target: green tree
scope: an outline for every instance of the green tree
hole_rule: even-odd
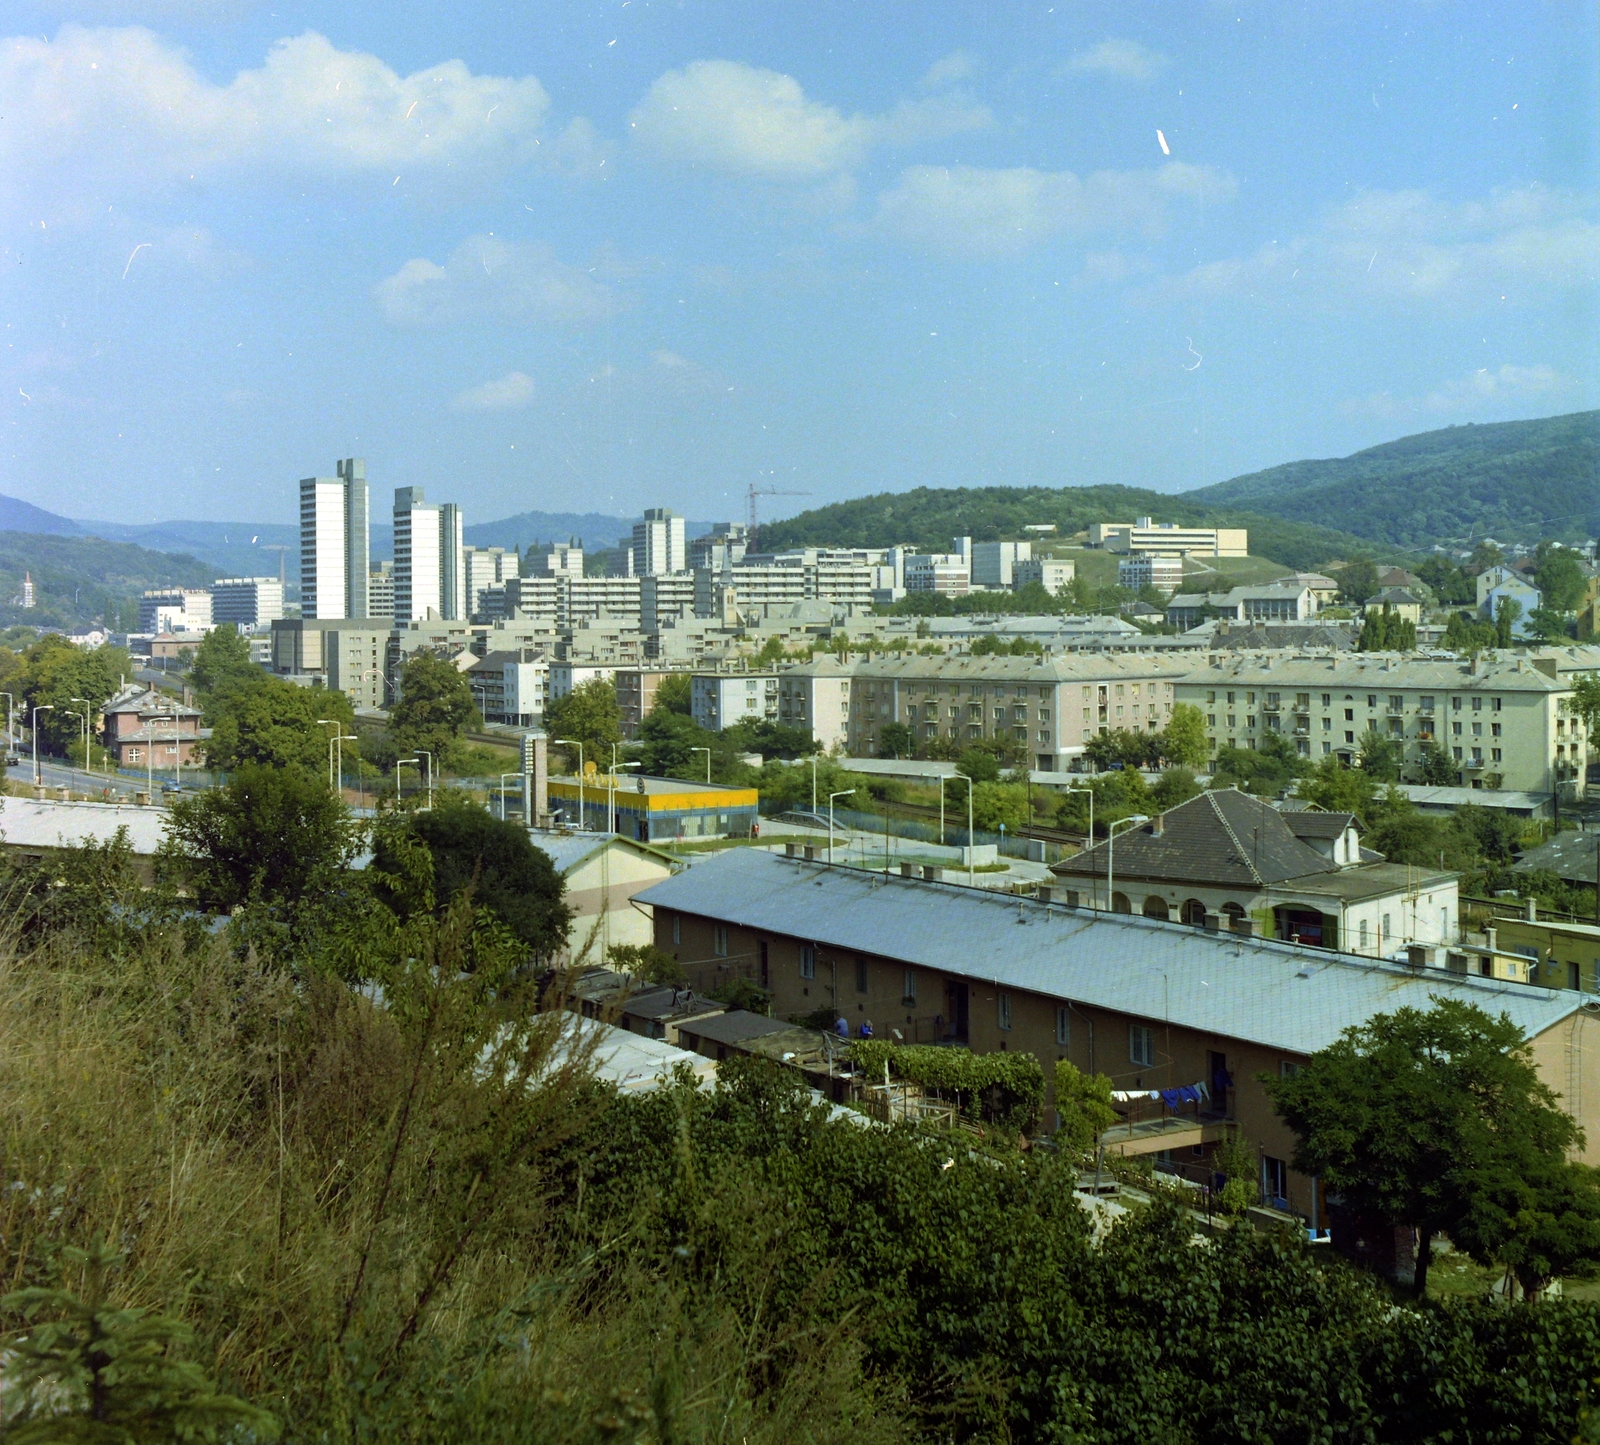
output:
[[[1370,558],[1354,558],[1338,571],[1337,578],[1341,594],[1350,602],[1359,606],[1379,590],[1380,585],[1376,566]]]
[[[1361,651],[1410,651],[1416,648],[1416,624],[1398,614],[1390,603],[1385,602],[1379,612],[1367,611],[1358,637],[1357,648]]]
[[[1566,615],[1549,607],[1535,607],[1528,612],[1528,630],[1534,638],[1543,641],[1560,642],[1568,637],[1568,624]]]
[[[1496,645],[1502,648],[1512,647],[1516,634],[1516,624],[1522,615],[1522,605],[1517,599],[1510,597],[1500,597],[1495,612]]]
[[[1102,1134],[1116,1123],[1118,1117],[1111,1104],[1111,1080],[1103,1074],[1085,1074],[1064,1057],[1054,1065],[1054,1100],[1058,1123],[1056,1138],[1061,1147],[1080,1159],[1093,1158]]]
[[[1205,729],[1204,717],[1199,708],[1192,704],[1180,703],[1175,705],[1161,737],[1160,749],[1163,756],[1171,763],[1190,768],[1203,767],[1208,758],[1209,750]]]
[[[1354,813],[1364,825],[1368,823],[1378,792],[1376,780],[1366,771],[1344,765],[1337,757],[1329,756],[1318,761],[1297,787],[1299,797],[1328,811]]]
[[[764,758],[773,757],[792,760],[822,750],[806,729],[762,718],[742,720],[724,729],[722,737],[731,752],[757,752]]]
[[[1432,557],[1417,566],[1416,575],[1431,589],[1439,603],[1446,606],[1470,604],[1475,600],[1475,589],[1472,581],[1459,566],[1441,557]]]
[[[879,731],[879,756],[883,758],[913,758],[917,751],[917,742],[913,728],[905,723],[891,721],[884,724]]]
[[[1217,1197],[1217,1203],[1223,1213],[1238,1217],[1260,1199],[1260,1171],[1259,1154],[1236,1127],[1228,1131],[1217,1147],[1213,1161],[1216,1172],[1223,1176],[1223,1185]]]
[[[1358,766],[1376,780],[1382,782],[1399,782],[1404,754],[1404,743],[1398,738],[1385,736],[1370,726],[1362,736],[1359,746]]]
[[[1028,823],[1028,789],[1022,784],[993,782],[977,783],[973,790],[973,808],[974,826],[985,831],[998,832],[1003,824],[1010,833]]]
[[[1564,615],[1575,611],[1582,603],[1588,579],[1576,552],[1544,540],[1536,549],[1534,582],[1542,594],[1544,607],[1557,614]]]
[[[1213,787],[1234,786],[1262,797],[1278,796],[1294,780],[1309,771],[1309,761],[1299,755],[1293,743],[1280,732],[1269,731],[1261,739],[1257,749],[1225,747],[1219,751],[1213,767]]]
[[[1442,642],[1445,647],[1455,651],[1473,653],[1496,645],[1498,635],[1496,626],[1492,622],[1475,620],[1471,614],[1464,612],[1454,612],[1448,618]]]
[[[547,706],[545,714],[545,729],[553,740],[567,739],[582,743],[586,761],[594,761],[599,766],[609,766],[611,744],[621,742],[621,722],[615,687],[609,679],[595,678],[578,685],[569,693]],[[674,711],[652,709],[652,715],[687,716]],[[576,764],[576,751],[574,747],[572,762]],[[646,771],[654,772],[647,763]]]
[[[249,640],[230,625],[216,626],[205,635],[197,648],[189,673],[190,682],[204,701],[231,683],[245,679],[253,679],[262,675],[262,669],[251,661]]]
[[[679,961],[654,944],[614,944],[606,952],[607,965],[618,972],[627,974],[643,982],[658,985],[676,985],[684,982],[685,974]]]
[[[1576,679],[1570,704],[1571,713],[1581,722],[1583,729],[1589,740],[1591,755],[1600,744],[1600,673],[1589,673]]]
[[[700,749],[709,750],[713,775],[727,772],[733,764],[734,752],[725,735],[709,732],[683,713],[653,711],[641,724],[638,741],[641,748],[642,772],[650,776],[706,779],[707,754]],[[600,764],[603,769],[609,766],[609,748]]]
[[[253,1441],[277,1440],[278,1424],[271,1414],[217,1389],[197,1364],[175,1357],[192,1343],[192,1331],[181,1321],[139,1308],[117,1308],[107,1300],[106,1277],[124,1258],[98,1238],[86,1249],[65,1245],[61,1258],[84,1273],[83,1295],[58,1287],[30,1287],[0,1298],[0,1310],[22,1315],[29,1323],[7,1339],[7,1440],[19,1445],[92,1445],[162,1445],[171,1441],[213,1441],[238,1437],[241,1430]]]
[[[1458,767],[1444,748],[1435,743],[1425,742],[1421,749],[1418,771],[1418,780],[1421,784],[1436,786],[1451,786],[1458,782]]]
[[[444,795],[432,810],[409,814],[400,826],[380,829],[375,839],[372,869],[399,879],[409,866],[400,832],[421,843],[430,855],[433,905],[442,914],[469,892],[473,905],[502,923],[533,959],[548,959],[565,944],[573,915],[564,900],[565,882],[546,853],[534,846],[526,828],[517,823],[499,820],[473,802]]]
[[[1478,1222],[1473,1246],[1488,1255],[1510,1247],[1515,1237],[1509,1225],[1493,1226],[1486,1200],[1510,1174],[1531,1161],[1560,1161],[1582,1135],[1539,1076],[1520,1028],[1505,1015],[1495,1018],[1460,1000],[1436,998],[1430,1011],[1406,1007],[1349,1028],[1332,1045],[1312,1055],[1294,1077],[1261,1077],[1276,1109],[1296,1134],[1295,1168],[1322,1179],[1356,1214],[1415,1228],[1419,1235],[1414,1293],[1424,1297],[1433,1236]]]
[[[482,727],[482,719],[472,697],[469,678],[448,659],[419,651],[407,661],[400,676],[400,697],[391,710],[389,728],[398,750],[406,754],[429,751],[440,769],[456,750],[463,731],[470,727]]]
[[[132,672],[131,659],[123,649],[110,646],[92,650],[76,646],[60,634],[47,633],[23,652],[18,692],[18,732],[32,722],[34,706],[45,709],[36,714],[41,751],[63,755],[70,744],[81,741],[83,722],[73,712],[97,713],[116,692],[123,676]]]
[[[1593,1277],[1600,1262],[1600,1170],[1560,1157],[1550,1145],[1521,1136],[1504,1140],[1492,1167],[1475,1177],[1466,1208],[1451,1229],[1452,1242],[1484,1265],[1503,1265],[1513,1273],[1528,1300],[1537,1298],[1556,1277]]]
[[[1477,544],[1467,564],[1466,570],[1470,574],[1475,575],[1480,574],[1503,562],[1503,550],[1493,541],[1485,540]]]
[[[690,674],[686,672],[674,672],[661,679],[655,692],[652,710],[658,709],[688,716],[692,710],[692,684]]]
[[[321,688],[302,688],[263,673],[227,684],[212,700],[213,734],[205,749],[210,766],[227,772],[250,762],[277,768],[299,768],[325,779],[329,760],[329,739],[335,730],[346,735],[354,731],[354,712],[342,692]]]
[[[1199,795],[1202,790],[1193,772],[1188,767],[1174,767],[1164,770],[1154,786],[1150,788],[1150,801],[1159,811],[1165,811]]]
[[[362,836],[346,808],[321,779],[304,768],[275,766],[247,761],[237,766],[224,786],[173,802],[160,855],[162,867],[185,881],[203,910],[222,913],[252,902],[291,908],[330,889],[355,858]]]

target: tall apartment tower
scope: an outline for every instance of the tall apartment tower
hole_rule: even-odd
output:
[[[364,460],[352,458],[337,462],[337,478],[307,478],[300,481],[301,565],[301,611],[304,618],[364,618],[368,615],[367,582],[369,550],[368,529],[368,497]]]
[[[687,563],[685,520],[664,508],[645,509],[642,521],[634,524],[632,534],[632,573],[638,576],[660,575],[686,571]]]
[[[446,620],[464,620],[470,617],[472,609],[468,590],[460,506],[446,502],[439,507],[440,597],[440,617]]]
[[[398,624],[427,619],[431,609],[435,617],[443,616],[440,582],[440,508],[425,502],[424,490],[419,487],[396,488],[394,499],[394,620]]]

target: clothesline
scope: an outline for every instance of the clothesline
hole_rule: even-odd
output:
[[[1210,1102],[1211,1095],[1209,1086],[1202,1080],[1192,1084],[1161,1090],[1113,1091],[1111,1097],[1116,1102],[1130,1102],[1150,1100],[1160,1100],[1175,1111],[1184,1103]]]

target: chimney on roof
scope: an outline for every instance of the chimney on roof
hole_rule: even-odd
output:
[[[1162,836],[1164,833],[1164,814],[1159,813],[1153,817],[1151,822],[1150,831],[1153,836]]]

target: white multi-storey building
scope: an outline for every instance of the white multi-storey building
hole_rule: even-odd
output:
[[[499,547],[467,547],[462,550],[465,578],[465,593],[468,603],[466,616],[488,618],[492,610],[502,604],[489,602],[484,595],[499,584],[519,575],[519,559],[516,550]],[[502,609],[493,612],[496,617],[505,615]]]
[[[968,558],[960,553],[946,554],[909,554],[904,559],[904,585],[907,592],[931,592],[963,595],[970,591],[971,577]]]
[[[633,525],[631,550],[633,574],[637,576],[669,574],[686,571],[687,561],[684,519],[663,508],[652,508],[645,511],[642,520]]]
[[[1177,553],[1136,552],[1118,563],[1118,585],[1137,592],[1147,586],[1156,588],[1169,596],[1180,589],[1183,578],[1183,557]]]
[[[1033,583],[1041,585],[1054,597],[1074,582],[1076,570],[1074,562],[1047,558],[1036,558],[1017,562],[1013,569],[1013,586],[1018,590]]]
[[[232,625],[243,628],[256,628],[270,623],[284,616],[284,584],[276,578],[253,577],[217,579],[211,586],[211,620],[218,625]]]
[[[1174,552],[1184,555],[1243,557],[1248,555],[1248,529],[1184,527],[1171,523],[1156,524],[1151,517],[1142,517],[1133,523],[1093,523],[1089,529],[1089,546],[1116,552]]]
[[[373,619],[393,620],[394,616],[394,585],[393,562],[385,560],[371,565],[368,577],[368,616]]]
[[[421,487],[396,488],[394,507],[394,618],[401,622],[425,620],[431,612],[441,620],[463,620],[468,615],[467,582],[460,509],[455,503],[427,504]]]
[[[544,713],[550,663],[541,649],[522,648],[514,650],[492,651],[466,669],[475,699],[486,722],[515,727],[533,727],[540,722]]]
[[[560,577],[581,578],[584,574],[584,551],[580,543],[572,542],[568,544],[552,544],[549,552],[532,559],[525,575],[546,578]]]
[[[710,731],[719,731],[743,721],[779,721],[780,674],[775,672],[695,673],[691,675],[691,715],[698,725]]]
[[[301,612],[306,618],[365,618],[368,614],[367,583],[369,564],[368,529],[368,492],[363,459],[348,459],[338,462],[336,479],[308,478],[300,481],[301,573]]]
[[[209,630],[213,623],[211,592],[205,589],[161,588],[147,590],[141,596],[139,604],[139,626],[141,632],[152,633],[201,631]]]

